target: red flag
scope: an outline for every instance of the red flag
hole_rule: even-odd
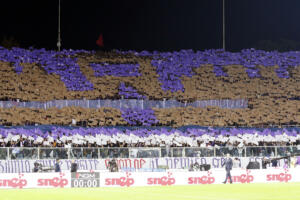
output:
[[[96,44],[100,47],[104,47],[103,38],[103,34],[100,34],[100,35],[97,41],[96,40]]]

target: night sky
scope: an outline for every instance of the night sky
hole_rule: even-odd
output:
[[[222,47],[222,0],[111,0],[81,1],[61,0],[61,32],[63,48],[98,50],[96,43],[98,36],[102,33],[104,37],[105,50],[115,49],[130,50],[157,50],[161,51],[185,49],[201,50]],[[300,0],[226,0],[226,18],[227,50],[235,51],[245,48],[250,48],[263,39],[275,41],[285,39],[300,42]],[[12,36],[25,48],[32,46],[39,48],[55,49],[57,40],[57,28],[58,0],[40,1],[21,1],[11,0],[2,2],[0,16],[1,22],[0,41],[6,36]]]

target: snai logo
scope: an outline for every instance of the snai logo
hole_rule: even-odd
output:
[[[163,185],[161,186],[171,185],[175,184],[176,181],[175,178],[171,177],[172,175],[172,173],[168,172],[168,176],[158,177],[152,178],[148,178],[147,180],[147,184],[150,185]]]
[[[210,176],[212,175],[212,172],[208,171],[207,174],[207,176],[195,177],[189,177],[188,180],[188,184],[211,184],[215,182],[215,178]]]
[[[251,171],[250,170],[246,170],[246,174],[242,174],[239,176],[232,176],[232,181],[234,182],[245,183],[249,183],[254,181],[254,178],[251,174],[250,176]]]
[[[20,173],[18,178],[6,179],[0,179],[0,187],[7,187],[18,188],[22,188],[27,185],[27,181],[28,180],[24,179],[21,178],[25,175]]]
[[[38,179],[38,186],[48,186],[59,187],[64,188],[68,183],[68,179],[63,178],[64,175],[65,177],[65,174],[64,173],[60,173],[60,177],[56,177],[49,179]]]
[[[284,173],[274,174],[267,174],[266,177],[267,181],[275,181],[284,182],[288,182],[292,179],[292,175],[287,172],[290,170],[286,169],[285,168]]]
[[[127,172],[126,175],[126,177],[114,178],[106,178],[105,181],[105,185],[118,185],[123,187],[125,186],[129,187],[134,184],[134,180],[133,178],[129,178],[131,175],[132,174]]]
[[[95,173],[91,172],[92,173],[78,173],[77,171],[76,176],[76,178],[79,179],[79,178],[86,179],[95,179],[96,177]]]

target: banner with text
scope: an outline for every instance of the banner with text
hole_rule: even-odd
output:
[[[220,170],[214,169],[216,170],[193,172],[143,172],[142,175],[138,172],[116,173],[101,173],[100,180],[100,187],[120,187],[143,186],[152,186],[159,185],[157,186],[176,185],[190,185],[213,184],[220,184],[224,182],[226,174],[225,170]],[[233,184],[239,183],[243,184],[248,183],[258,183],[281,182],[300,182],[300,175],[298,172],[299,169],[266,169],[262,170],[231,170],[232,180]],[[228,184],[231,181],[227,180]]]
[[[71,186],[70,182],[71,178],[70,173],[34,173],[36,174],[28,173],[10,173],[6,174],[1,174],[0,183],[0,188],[14,188],[18,189],[25,188],[62,188],[69,187]]]
[[[226,173],[224,169],[214,169],[208,171],[186,172],[171,171],[163,172],[119,172],[113,173],[109,172],[73,173],[34,173],[11,173],[1,174],[0,181],[0,189],[4,189],[13,188],[17,189],[28,188],[59,188],[82,187],[120,187],[143,186],[156,186],[179,185],[190,185],[213,184],[222,184],[225,180]],[[231,171],[232,181],[233,184],[258,183],[274,183],[279,182],[283,183],[292,182],[300,182],[299,168],[285,169],[277,169],[271,168],[269,169],[257,170],[235,169]]]
[[[225,158],[217,157],[190,157],[192,158],[182,157],[172,158],[120,158],[116,159],[117,164],[120,170],[139,171],[143,171],[157,169],[161,166],[170,169],[187,169],[192,164],[196,162],[200,164],[210,164],[212,168],[221,168],[225,161]],[[51,159],[39,160],[28,160],[25,159],[21,160],[0,160],[0,173],[28,173],[32,172],[34,167],[34,163],[36,162],[40,163],[43,167],[49,168],[54,168],[55,160]],[[98,170],[106,170],[110,159],[79,159],[74,161],[78,163],[79,170],[85,171]],[[236,168],[246,168],[246,167],[250,161],[258,161],[261,165],[261,158],[257,157],[242,157],[234,161]],[[70,171],[71,164],[72,160],[66,160],[60,160],[60,164],[62,171]],[[284,164],[284,160],[280,160],[278,163],[278,167],[282,167]]]

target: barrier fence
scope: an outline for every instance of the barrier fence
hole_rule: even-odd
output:
[[[162,108],[187,107],[189,106],[194,107],[199,107],[203,108],[209,106],[215,106],[223,108],[248,108],[248,100],[244,99],[240,99],[232,100],[228,99],[212,100],[200,100],[192,102],[180,102],[176,100],[165,100],[161,101],[153,100],[123,99],[118,100],[56,100],[44,102],[29,102],[7,101],[0,101],[0,108],[22,107],[27,108],[50,109],[48,108],[55,107],[60,108],[73,106],[87,108],[93,108],[110,107],[118,109],[139,109]]]
[[[18,173],[1,174],[0,183],[0,189],[15,188],[19,189],[26,188],[67,188],[74,187],[72,188],[97,187],[121,187],[144,186],[188,185],[215,184],[221,184],[225,178],[225,170],[211,170],[209,171],[187,172],[145,172],[119,173],[99,172],[99,171],[91,173],[87,172],[79,172],[75,174],[67,172],[61,173],[26,173],[22,174]],[[233,184],[257,183],[300,182],[300,175],[298,172],[299,169],[284,169],[279,169],[247,170],[240,169],[232,170],[231,172]]]
[[[177,157],[223,157],[228,153],[234,157],[265,157],[263,156],[271,157],[284,156],[295,153],[300,153],[300,148],[296,146],[249,146],[245,147],[213,147],[209,148],[195,147],[155,147],[151,148],[141,147],[108,148],[88,148],[82,147],[78,148],[74,147],[70,148],[57,148],[38,147],[34,148],[24,147],[20,147],[0,148],[0,160],[36,159],[91,159],[114,158],[148,158]]]

